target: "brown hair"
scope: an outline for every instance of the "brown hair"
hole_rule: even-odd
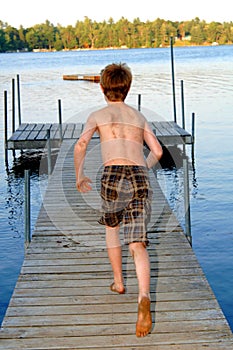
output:
[[[105,95],[109,101],[124,101],[127,95],[131,85],[132,79],[132,74],[130,69],[127,65],[123,63],[118,64],[112,63],[114,64],[107,65],[101,72],[100,81],[103,91]]]

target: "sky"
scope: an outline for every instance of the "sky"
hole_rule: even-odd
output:
[[[62,1],[56,0],[3,0],[0,9],[0,20],[5,23],[6,22],[10,25],[17,28],[21,25],[25,28],[43,23],[48,20],[55,25],[60,24],[64,26],[70,25],[74,26],[77,20],[83,21],[85,16],[89,18],[100,22],[104,20],[108,21],[110,17],[116,22],[122,17],[126,18],[131,21],[136,18],[140,18],[141,21],[151,21],[158,18],[175,21],[191,20],[198,16],[200,20],[204,20],[208,23],[212,21],[223,22],[229,22],[233,20],[231,0],[223,0],[219,1],[207,0],[196,0],[191,2],[183,0],[158,0],[143,0],[139,1],[135,0],[132,1],[128,0],[82,0],[82,2],[77,0],[68,0]]]

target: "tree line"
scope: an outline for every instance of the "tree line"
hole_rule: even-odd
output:
[[[222,23],[216,22],[207,23],[197,17],[189,21],[171,21],[158,18],[156,20],[143,22],[138,17],[131,22],[123,17],[115,23],[111,17],[108,21],[96,22],[85,16],[84,20],[76,22],[75,26],[69,25],[65,27],[59,24],[55,26],[48,20],[41,24],[37,24],[32,27],[28,28],[19,27],[19,29],[13,27],[7,23],[0,21],[0,52],[43,50],[54,50],[58,51],[62,50],[85,49],[112,48],[120,48],[124,47],[131,48],[146,48],[165,47],[169,45],[171,35],[175,40],[174,45],[206,45],[215,43],[221,45],[233,43],[233,22],[226,22]]]

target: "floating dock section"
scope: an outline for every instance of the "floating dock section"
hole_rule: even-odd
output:
[[[81,75],[79,74],[73,74],[71,75],[63,75],[63,80],[70,80],[74,81],[78,80],[87,81],[98,83],[100,82],[100,75],[90,74]]]

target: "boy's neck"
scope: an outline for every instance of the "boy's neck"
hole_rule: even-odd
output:
[[[110,105],[121,105],[126,103],[123,101],[111,101],[107,99],[107,103]]]

